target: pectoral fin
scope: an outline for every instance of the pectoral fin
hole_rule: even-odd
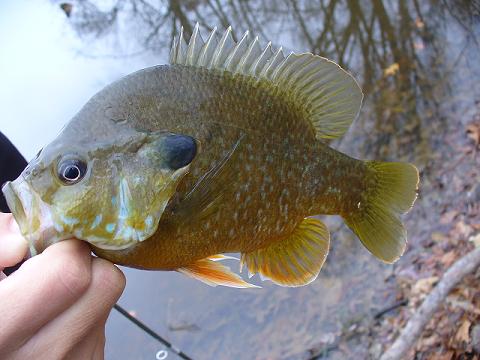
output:
[[[197,221],[201,221],[210,215],[216,213],[226,194],[234,188],[232,185],[238,177],[234,169],[235,157],[238,152],[238,148],[244,136],[242,134],[224,158],[205,174],[174,210],[178,223],[191,223]]]
[[[267,247],[247,253],[243,253],[241,257],[241,266],[245,264],[250,274],[259,273],[262,278],[267,278],[280,285],[293,287],[306,285],[314,280],[318,275],[327,256],[329,248],[329,233],[327,228],[320,220],[312,218],[305,218],[288,238],[274,243]]]
[[[258,286],[245,282],[239,275],[235,274],[227,267],[218,263],[217,261],[230,258],[222,255],[215,255],[208,258],[195,261],[194,263],[188,266],[176,269],[177,271],[190,277],[201,281],[211,286],[215,286],[219,285],[237,288],[258,288]]]

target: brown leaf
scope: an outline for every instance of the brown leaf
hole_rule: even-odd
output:
[[[434,240],[436,242],[444,242],[448,240],[448,237],[444,234],[440,232],[433,232],[431,236],[432,240]]]
[[[451,351],[443,352],[443,351],[441,352],[432,354],[429,358],[431,360],[449,360],[453,359],[453,355],[455,354],[453,350],[449,350]]]
[[[468,320],[464,320],[460,327],[458,329],[455,335],[455,340],[459,342],[463,342],[468,343],[470,342],[469,330],[472,323]]]
[[[440,258],[440,262],[446,267],[450,267],[450,265],[454,262],[456,258],[456,254],[455,251],[452,250],[452,251],[446,253]]]
[[[424,338],[423,337],[419,343],[419,347],[428,348],[433,346],[439,343],[440,342],[440,338],[436,335],[438,334],[434,334],[429,337]]]
[[[454,351],[443,352],[443,351],[441,352],[432,354],[429,358],[431,360],[450,360],[452,359],[454,355]]]
[[[469,125],[468,124],[466,132],[468,137],[474,141],[476,146],[479,146],[480,142],[480,124],[478,123],[473,123]]]
[[[472,228],[478,231],[480,231],[480,223],[474,223],[476,224],[471,224]]]
[[[412,294],[415,295],[419,295],[429,293],[435,284],[438,282],[439,278],[437,276],[433,276],[431,277],[425,278],[418,280],[415,284],[412,289]]]
[[[440,223],[445,225],[446,224],[450,224],[458,214],[459,212],[456,210],[451,210],[443,214],[442,215],[440,219]]]
[[[464,222],[465,221],[459,220],[455,225],[455,231],[461,236],[465,238],[466,238],[470,235],[473,230],[469,225]]]
[[[448,304],[453,308],[459,308],[467,312],[468,312],[472,313],[476,315],[480,315],[480,309],[477,309],[471,302],[463,300],[458,296],[452,295],[451,295],[446,298],[447,305]]]

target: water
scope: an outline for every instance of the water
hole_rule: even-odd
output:
[[[153,53],[161,64],[166,62],[171,40],[181,23],[189,34],[195,21],[199,21],[204,32],[211,27],[232,25],[237,37],[246,29],[287,49],[299,52],[311,51],[336,61],[357,77],[366,95],[362,113],[346,136],[331,145],[355,157],[412,161],[422,170],[423,185],[420,199],[406,221],[412,250],[424,238],[428,228],[439,216],[435,209],[438,199],[434,187],[436,162],[446,160],[445,139],[453,133],[460,134],[477,108],[476,101],[480,101],[480,47],[479,3],[474,1],[371,1],[331,0],[307,1],[284,0],[273,2],[237,0],[173,1],[119,1],[73,2],[70,24],[83,45],[79,46],[79,54],[107,63],[113,58],[149,63]],[[368,357],[370,345],[376,341],[367,335],[375,313],[395,301],[395,283],[391,278],[395,266],[382,264],[370,255],[336,217],[327,220],[333,235],[331,252],[319,278],[309,286],[293,289],[279,287],[256,279],[263,289],[239,290],[219,287],[212,288],[176,273],[152,272],[123,269],[127,276],[127,287],[119,303],[195,359],[306,359],[316,356],[335,359]],[[113,311],[108,321],[106,355],[108,359],[125,358],[154,359],[161,346]],[[401,267],[408,255],[396,265]],[[239,266],[230,260],[232,268]],[[132,70],[125,64],[125,72]]]

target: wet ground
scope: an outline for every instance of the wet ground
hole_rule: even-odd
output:
[[[253,278],[263,289],[239,290],[219,287],[212,288],[176,273],[152,272],[123,269],[127,276],[127,289],[118,303],[195,359],[300,359],[320,358],[340,359],[378,357],[374,327],[381,311],[398,302],[398,273],[408,274],[419,255],[435,246],[430,244],[433,232],[448,232],[448,224],[440,222],[451,207],[457,209],[467,203],[478,203],[480,196],[477,186],[480,174],[470,171],[478,165],[477,158],[461,150],[472,145],[466,130],[478,118],[480,97],[480,4],[474,1],[370,1],[332,0],[304,1],[286,0],[273,2],[249,1],[124,1],[70,3],[74,6],[68,11],[69,23],[84,42],[78,53],[103,61],[112,57],[138,60],[158,55],[158,63],[166,63],[171,36],[182,24],[188,35],[195,21],[199,21],[205,33],[209,27],[231,24],[237,35],[248,28],[263,39],[297,52],[311,51],[336,61],[356,76],[365,92],[364,106],[360,116],[346,136],[331,145],[354,157],[369,159],[411,161],[421,169],[422,185],[416,206],[406,219],[410,242],[408,252],[394,266],[382,264],[367,252],[339,218],[326,219],[332,233],[332,250],[318,279],[306,287],[292,289],[279,287]],[[165,348],[113,311],[107,325],[107,359],[155,359],[157,352]],[[239,265],[232,261],[228,264],[235,268]],[[177,358],[172,352],[167,358]]]

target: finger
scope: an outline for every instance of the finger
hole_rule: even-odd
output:
[[[81,341],[67,354],[65,358],[72,360],[82,360],[87,359],[96,360],[100,360],[104,359],[105,339],[105,321],[100,325],[98,326],[92,331]]]
[[[15,265],[24,258],[28,250],[28,244],[21,234],[17,224],[11,214],[0,213],[0,270],[6,267]]]
[[[75,348],[88,337],[91,332],[100,324],[104,326],[110,311],[120,296],[125,286],[125,278],[122,272],[110,262],[95,257],[92,262],[92,281],[87,291],[77,302],[51,322],[45,325],[31,340],[27,347],[35,348],[37,354],[48,354],[52,358],[65,358]],[[68,334],[68,336],[58,337],[60,333]]]
[[[34,341],[30,341],[8,358],[12,360],[35,359],[55,359],[82,360],[86,359],[95,360],[100,360],[104,358],[105,340],[105,328],[106,318],[99,323],[82,339],[77,344],[73,343],[69,346],[71,350],[65,349],[58,351],[58,346],[55,340],[60,338],[59,334],[55,334],[54,338],[47,342],[50,347],[42,346],[45,344],[39,343],[45,338],[39,337]],[[68,337],[68,333],[61,333]]]
[[[0,351],[12,351],[20,346],[43,326],[71,306],[82,294],[86,292],[91,280],[91,261],[90,250],[86,243],[76,240],[68,240],[52,245],[41,254],[26,261],[19,270],[0,283],[0,299],[2,299],[2,307],[0,307],[0,318],[2,322],[0,329]]]

